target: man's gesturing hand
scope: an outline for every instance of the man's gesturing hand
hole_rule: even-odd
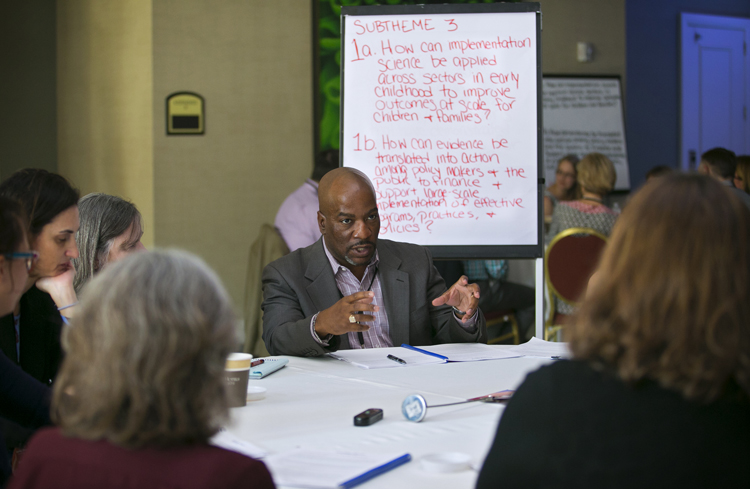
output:
[[[366,322],[374,321],[374,312],[379,310],[378,306],[372,304],[374,293],[371,291],[363,291],[344,297],[338,301],[331,307],[320,312],[315,323],[315,331],[321,338],[329,334],[338,335],[350,332],[365,331],[369,329],[368,325],[361,323]],[[350,316],[354,316],[357,322],[350,322]]]
[[[464,275],[448,290],[439,297],[433,300],[432,303],[435,306],[446,304],[457,308],[466,314],[463,315],[456,313],[461,319],[463,323],[472,317],[478,306],[478,300],[480,296],[479,286],[475,284],[468,284],[468,278]]]

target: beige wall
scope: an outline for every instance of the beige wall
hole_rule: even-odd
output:
[[[625,75],[625,0],[540,0],[543,18],[542,45],[542,56],[543,74],[579,74],[620,75],[624,85]],[[578,41],[593,43],[595,48],[593,63],[581,63],[576,60],[576,45]]]
[[[311,171],[313,151],[312,52],[312,21],[311,2],[303,0],[225,0],[218,2],[199,0],[153,0],[154,93],[153,110],[155,222],[157,246],[176,246],[199,254],[218,271],[240,311],[243,303],[248,250],[263,222],[272,223],[277,209],[287,194],[300,185]],[[203,136],[165,136],[165,97],[176,91],[195,91],[205,98],[206,130]]]
[[[58,171],[78,186],[83,195],[96,191],[120,196],[134,202],[143,215],[146,229],[143,239],[145,246],[152,246],[154,241],[152,93],[152,45],[151,0],[108,2],[97,0],[62,0],[57,2],[57,47]]]
[[[2,72],[0,76],[0,163],[0,181],[16,170],[26,167],[42,168],[54,172],[57,168],[56,123],[55,4],[44,0],[5,0],[0,3],[0,65]]]

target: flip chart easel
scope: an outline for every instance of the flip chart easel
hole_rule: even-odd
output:
[[[567,154],[575,154],[580,158],[591,152],[603,153],[613,162],[617,175],[615,190],[630,190],[630,185],[620,80],[620,76],[546,75],[543,78],[544,151],[544,174],[548,182],[554,182],[556,169],[558,160]]]
[[[368,175],[375,187],[381,223],[380,237],[428,246],[435,258],[537,258],[537,333],[541,332],[543,285],[543,218],[541,60],[541,12],[539,3],[342,7],[341,87],[341,165],[358,169]]]

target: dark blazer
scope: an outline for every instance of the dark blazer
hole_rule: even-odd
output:
[[[307,248],[299,249],[267,265],[263,273],[263,339],[270,353],[274,355],[318,356],[340,349],[350,349],[347,335],[335,336],[326,348],[315,341],[310,332],[310,323],[312,316],[336,303],[340,298],[333,272],[324,250],[322,239]],[[487,342],[485,318],[479,310],[475,333],[468,333],[454,317],[450,306],[433,307],[430,302],[446,291],[445,283],[433,265],[429,251],[421,246],[378,239],[377,246],[379,257],[379,273],[391,339],[394,347],[406,343],[413,345],[429,345],[442,343]]]
[[[5,355],[33,377],[47,385],[51,385],[57,373],[62,357],[60,342],[60,336],[62,328],[62,320],[55,304],[50,295],[34,287],[22,295],[20,302],[20,363],[16,352],[15,333],[12,314],[0,318],[0,348]]]

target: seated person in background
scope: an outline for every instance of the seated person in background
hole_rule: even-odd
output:
[[[569,228],[579,227],[590,228],[606,236],[610,234],[618,214],[603,204],[603,198],[613,189],[616,179],[616,174],[613,163],[605,156],[599,153],[589,153],[577,164],[578,179],[583,195],[579,200],[568,202],[561,202],[555,207],[551,224],[545,241],[548,245],[556,235]],[[575,311],[575,307],[559,300],[555,300],[555,310],[563,314],[571,314]]]
[[[285,199],[277,213],[274,224],[290,251],[308,246],[320,239],[320,232],[317,221],[318,201],[318,183],[325,174],[339,166],[339,150],[328,150],[320,153],[316,159],[314,169],[310,179],[308,179],[296,190]]]
[[[521,341],[529,339],[534,335],[532,326],[534,322],[535,290],[523,285],[507,281],[508,264],[506,260],[463,260],[464,271],[469,281],[478,285],[480,290],[479,307],[485,314],[497,311],[512,309],[515,313],[519,328]]]
[[[650,169],[646,174],[646,179],[647,181],[653,178],[669,174],[675,171],[671,167],[664,165],[659,165]]]
[[[737,164],[733,181],[736,188],[740,189],[746,193],[750,193],[750,155],[736,156]]]
[[[39,169],[24,169],[16,172],[0,184],[0,194],[20,203],[28,219],[27,233],[31,248],[40,254],[29,272],[23,295],[12,313],[0,319],[0,348],[8,357],[41,382],[50,385],[55,377],[62,355],[59,341],[63,320],[62,316],[72,317],[77,299],[73,285],[75,271],[70,261],[78,256],[75,235],[79,226],[78,204],[79,194],[62,176]]]
[[[109,266],[91,281],[73,326],[64,330],[66,356],[54,387],[52,405],[53,418],[60,428],[39,431],[30,442],[9,488],[133,488],[137,487],[222,488],[273,488],[273,482],[263,462],[207,444],[228,416],[227,399],[223,377],[226,357],[236,344],[234,318],[228,297],[218,278],[202,261],[181,251],[137,253]]]
[[[146,250],[140,240],[143,234],[142,217],[135,205],[118,197],[100,193],[92,193],[81,198],[78,204],[80,216],[80,227],[76,236],[80,258],[72,260],[76,270],[74,285],[76,292],[80,293],[83,286],[92,276],[100,271],[107,263],[119,260],[131,253]]]
[[[580,190],[577,181],[577,175],[575,166],[580,159],[574,154],[569,154],[559,160],[556,171],[555,182],[546,189],[544,196],[544,212],[545,220],[551,218],[555,205],[560,201],[569,201],[574,200],[580,197]]]
[[[574,227],[585,227],[593,229],[607,236],[609,235],[617,217],[617,213],[603,204],[603,199],[614,187],[616,179],[616,173],[612,163],[605,155],[598,153],[589,153],[577,164],[578,180],[581,187],[582,197],[578,200],[566,202],[560,202],[555,208],[547,238],[548,243],[558,234],[566,229]]]
[[[664,488],[750,487],[750,303],[750,212],[736,199],[731,199],[718,183],[696,174],[673,174],[648,182],[632,199],[619,219],[603,256],[597,286],[589,291],[568,333],[573,360],[560,360],[531,373],[519,388],[502,415],[494,441],[479,476],[477,488],[512,487],[599,487]]]
[[[420,345],[463,342],[486,342],[486,327],[483,315],[478,309],[479,288],[462,277],[446,292],[444,282],[433,265],[429,252],[421,246],[378,239],[380,224],[374,188],[368,178],[361,172],[348,168],[339,168],[328,173],[320,182],[318,221],[322,239],[310,246],[293,252],[266,266],[263,275],[263,339],[271,355],[317,356],[340,349],[389,347],[403,344]]]
[[[719,181],[722,185],[732,188],[731,193],[738,197],[744,204],[750,208],[750,194],[736,188],[733,182],[737,165],[735,153],[727,149],[716,147],[702,154],[698,172],[704,174],[708,175]]]
[[[10,314],[18,302],[25,288],[29,270],[34,260],[34,253],[30,251],[26,235],[26,224],[21,217],[22,211],[19,203],[0,196],[0,316]],[[50,424],[49,411],[49,403],[50,393],[48,387],[38,381],[22,370],[4,355],[0,352],[0,414],[10,420],[31,429]],[[3,434],[0,430],[0,488],[11,474],[10,456],[5,447]]]

